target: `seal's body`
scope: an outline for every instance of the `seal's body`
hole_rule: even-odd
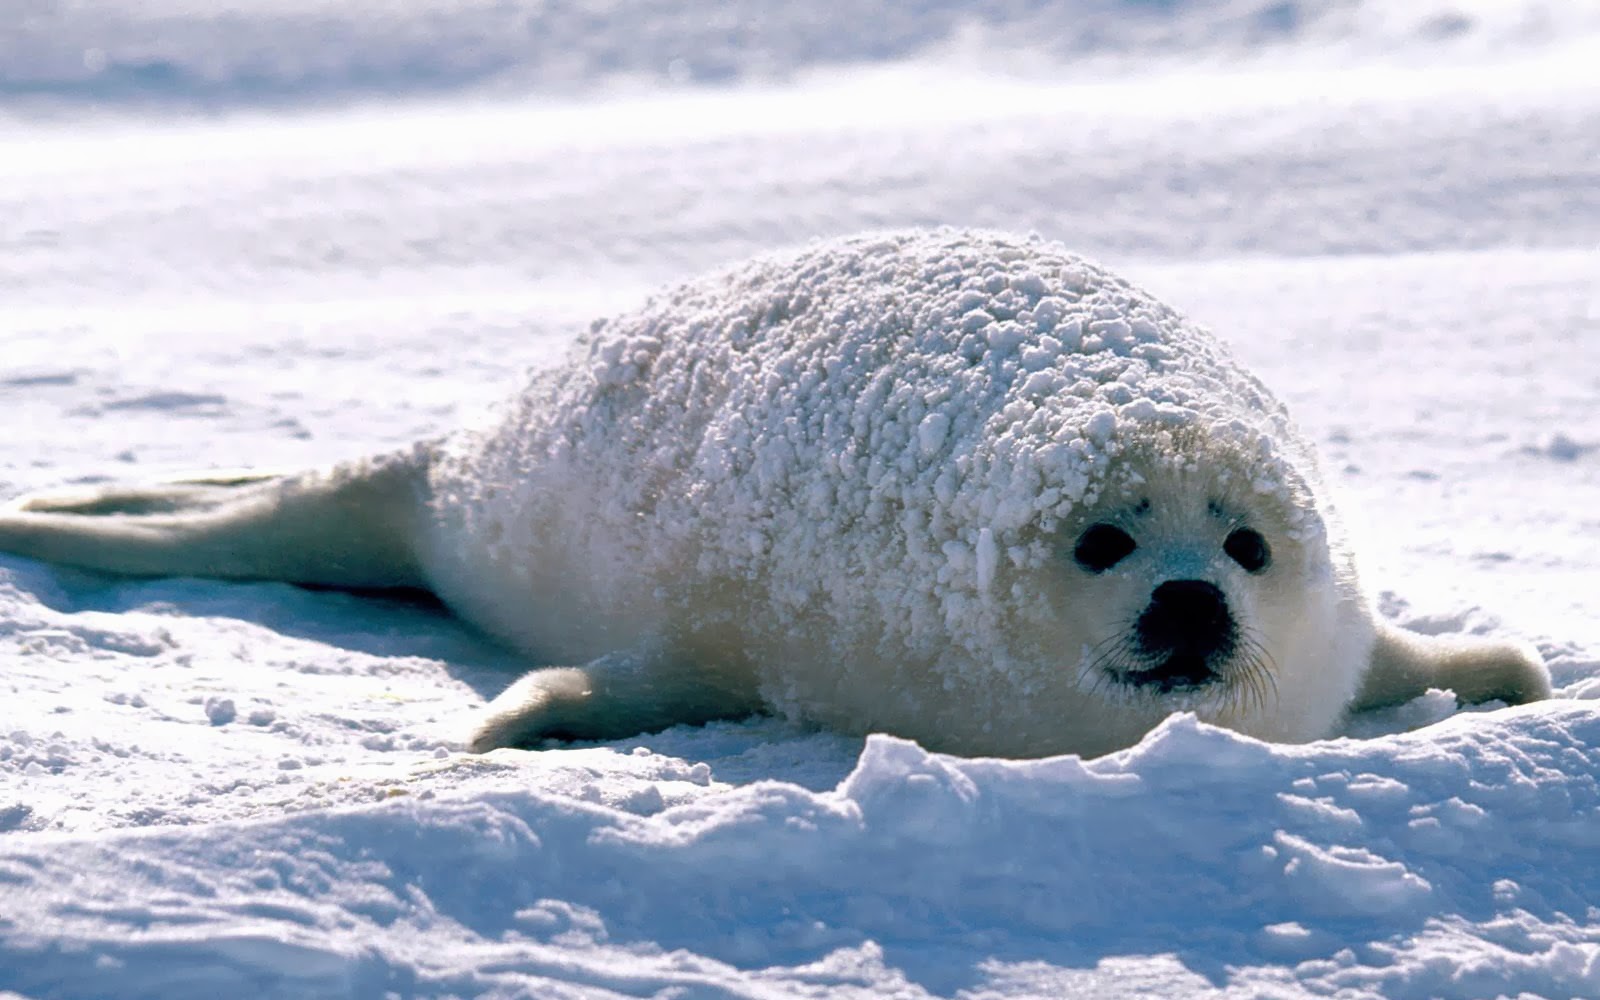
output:
[[[768,708],[845,731],[887,730],[948,751],[1027,756],[1125,747],[1175,709],[1266,739],[1300,741],[1327,735],[1351,706],[1399,701],[1437,685],[1467,700],[1527,700],[1548,694],[1548,676],[1534,652],[1513,644],[1451,644],[1398,632],[1374,618],[1306,444],[1279,405],[1214,337],[1113,275],[1047,242],[944,230],[871,235],[759,260],[687,285],[589,333],[566,365],[542,373],[489,424],[385,458],[297,476],[210,477],[167,486],[26,498],[0,517],[0,549],[117,572],[281,579],[348,586],[423,585],[468,620],[554,667],[532,672],[495,700],[472,742],[480,750],[555,737],[606,738]]]

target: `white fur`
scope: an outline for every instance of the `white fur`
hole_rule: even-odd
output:
[[[1267,739],[1306,740],[1329,734],[1354,698],[1373,704],[1450,684],[1453,665],[1467,664],[1472,698],[1548,694],[1543,666],[1520,647],[1442,655],[1422,636],[1397,640],[1374,621],[1307,447],[1280,406],[1213,336],[1108,272],[1047,242],[944,230],[867,236],[759,260],[680,288],[583,338],[568,365],[541,374],[491,423],[379,464],[250,487],[248,503],[89,510],[43,500],[0,519],[0,548],[124,571],[267,575],[339,583],[420,578],[460,614],[544,662],[587,666],[531,674],[495,701],[472,743],[479,750],[557,735],[602,738],[767,708],[845,731],[892,731],[940,749],[995,754],[1099,753],[1130,744],[1175,708]],[[1133,617],[1163,579],[1215,582],[1260,655],[1223,685],[1157,696],[1120,686],[1090,655]],[[1086,525],[1139,507],[1139,550],[1109,573],[1089,574],[1071,560],[1074,541]],[[1264,534],[1275,554],[1267,571],[1247,574],[1221,552],[1226,527],[1241,522]],[[256,543],[271,536],[274,563],[212,566],[229,535]],[[114,560],[140,525],[164,539],[155,559]],[[284,569],[281,552],[309,523],[336,555],[290,546],[303,565]],[[383,516],[356,528],[363,502]]]

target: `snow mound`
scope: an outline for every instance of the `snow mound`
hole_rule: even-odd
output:
[[[1589,861],[1600,844],[1600,715],[1585,706],[1550,704],[1365,743],[1273,748],[1177,715],[1132,750],[1088,763],[1068,757],[1026,763],[941,757],[890,737],[869,738],[852,773],[831,792],[771,781],[735,788],[707,782],[693,800],[643,816],[540,790],[540,764],[523,770],[532,788],[488,794],[403,794],[387,803],[261,822],[0,843],[0,874],[9,904],[0,920],[0,988],[64,997],[95,996],[114,974],[119,997],[195,997],[251,990],[258,996],[498,995],[651,996],[676,987],[693,995],[947,996],[966,989],[996,997],[1057,994],[1068,984],[1103,995],[1134,995],[1140,982],[1097,977],[1102,957],[1166,950],[1183,966],[1161,978],[1161,995],[1206,995],[1212,987],[1283,989],[1286,969],[1304,990],[1390,996],[1593,995],[1600,989],[1600,933],[1593,928],[1600,875]]]

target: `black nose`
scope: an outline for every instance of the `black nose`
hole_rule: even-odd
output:
[[[1166,581],[1154,589],[1149,603],[1137,620],[1136,631],[1142,651],[1152,654],[1179,652],[1205,657],[1225,649],[1233,641],[1233,622],[1223,592],[1214,584],[1201,580],[1186,579]]]

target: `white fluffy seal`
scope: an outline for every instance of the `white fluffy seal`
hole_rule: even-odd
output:
[[[758,260],[678,288],[624,318],[596,324],[565,366],[539,374],[491,424],[382,458],[294,476],[213,476],[159,486],[23,498],[0,516],[0,550],[120,573],[283,579],[323,585],[427,587],[468,621],[552,666],[529,673],[493,702],[470,743],[477,751],[557,737],[608,738],[768,709],[845,732],[889,731],[946,751],[1000,755],[1097,754],[1129,745],[1175,709],[1265,739],[1300,742],[1330,734],[1350,708],[1400,701],[1438,685],[1468,701],[1541,699],[1551,688],[1539,656],[1520,644],[1435,641],[1384,625],[1363,593],[1310,451],[1281,406],[1210,334],[1107,271],[1044,241],[947,230],[864,236]]]

